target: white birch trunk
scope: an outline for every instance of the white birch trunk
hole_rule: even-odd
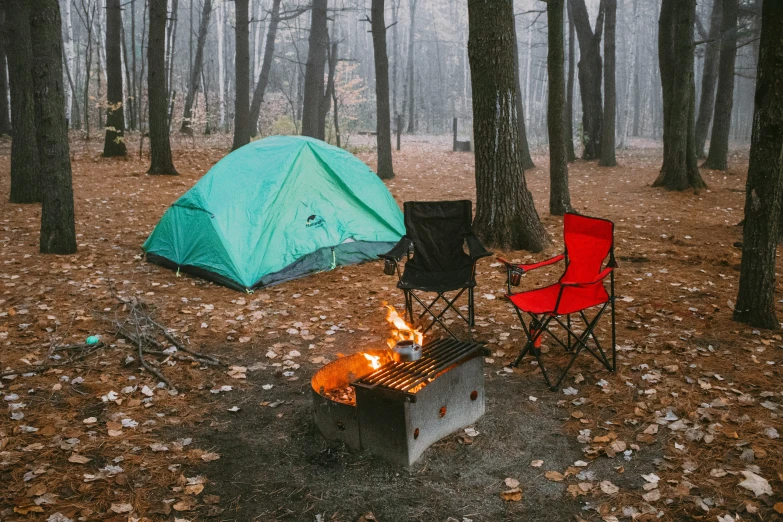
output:
[[[64,35],[63,39],[65,58],[65,65],[67,69],[67,74],[70,74],[71,79],[75,82],[75,54],[73,40],[73,27],[71,15],[71,0],[64,0],[64,11],[63,15],[64,31]],[[65,85],[66,89],[66,117],[70,123],[72,120],[72,113],[74,93],[69,82],[66,77]]]
[[[96,32],[98,45],[98,53],[99,69],[101,76],[101,80],[105,86],[106,80],[106,43],[105,39],[106,35],[106,25],[105,0],[99,2],[96,12],[97,22]]]
[[[260,73],[262,62],[263,43],[264,39],[266,26],[261,20],[263,13],[263,6],[260,0],[257,2],[258,8],[258,15],[256,18],[254,37],[255,50],[254,53],[254,60],[253,75],[251,83],[254,87]]]
[[[532,67],[532,41],[533,27],[529,27],[527,30],[527,52],[526,75],[526,83],[524,108],[524,115],[526,122],[526,127],[529,128],[531,119],[530,93],[532,86],[532,81],[533,77],[531,69]]]
[[[224,3],[219,0],[217,3],[216,16],[218,56],[218,76],[219,98],[219,123],[221,128],[225,126],[226,117],[225,112],[226,108],[225,103],[225,95],[224,54],[223,50],[224,40]]]
[[[633,20],[631,25],[629,43],[625,46],[629,51],[628,60],[629,66],[625,69],[629,72],[626,81],[625,101],[622,113],[623,117],[623,123],[619,138],[618,148],[623,150],[626,146],[626,141],[628,136],[630,121],[630,111],[632,96],[633,81],[635,76],[636,56],[638,42],[636,37],[638,21],[637,2],[634,0],[633,13]],[[638,96],[641,93],[634,93]]]

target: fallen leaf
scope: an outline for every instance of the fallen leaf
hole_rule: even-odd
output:
[[[610,495],[616,494],[620,489],[610,481],[603,481],[598,485],[603,493]]]
[[[745,480],[739,483],[739,486],[752,491],[755,495],[757,497],[764,494],[772,495],[773,491],[767,480],[760,476],[748,470],[740,471],[745,478]]]
[[[110,510],[115,513],[119,514],[133,512],[133,506],[128,503],[123,503],[119,504],[115,503],[111,505]]]
[[[504,482],[507,487],[510,488],[517,488],[520,484],[521,483],[517,480],[512,478],[506,478]]]
[[[85,464],[91,461],[92,459],[79,454],[73,453],[72,453],[70,457],[68,459],[69,462],[81,464]]]
[[[522,497],[522,491],[518,486],[513,488],[502,492],[500,494],[501,499],[507,502],[517,502],[521,501]]]
[[[551,481],[559,482],[563,481],[565,477],[562,473],[555,471],[547,471],[545,474],[545,478]]]

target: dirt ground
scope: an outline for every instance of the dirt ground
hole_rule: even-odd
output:
[[[712,520],[783,520],[782,386],[783,338],[775,332],[756,331],[730,320],[737,289],[747,153],[741,149],[731,157],[729,172],[701,171],[710,188],[701,192],[671,193],[650,187],[659,166],[660,148],[642,140],[618,154],[619,167],[607,168],[580,161],[570,165],[571,203],[582,213],[609,218],[616,222],[618,370],[611,374],[582,354],[560,392],[550,392],[529,358],[513,373],[503,369],[521,347],[521,329],[504,295],[505,275],[493,257],[481,261],[478,271],[477,327],[460,333],[488,343],[493,354],[485,360],[487,414],[473,426],[478,434],[457,433],[432,446],[411,469],[399,468],[324,440],[313,425],[309,379],[320,366],[340,356],[382,346],[389,332],[382,303],[402,304],[402,296],[377,262],[345,267],[246,295],[144,262],[139,248],[167,207],[228,151],[229,139],[223,136],[174,143],[178,177],[147,177],[148,159],[138,159],[138,141],[128,140],[133,156],[125,161],[100,158],[100,143],[73,139],[72,148],[79,252],[74,256],[46,257],[37,254],[40,207],[8,204],[9,143],[0,144],[0,390],[8,409],[0,417],[0,520],[63,520],[370,521],[414,521]],[[395,159],[396,178],[387,184],[397,201],[473,198],[473,155],[451,152],[448,138],[407,138]],[[129,305],[120,301],[144,302],[145,310],[194,349],[220,358],[218,367],[164,352],[144,357],[170,380],[176,392],[157,386],[158,380],[140,368],[135,347],[112,335],[111,319],[127,317]],[[548,215],[547,158],[540,153],[526,179],[554,243],[545,253],[497,252],[519,262],[549,257],[562,249],[562,219]],[[524,277],[523,289],[557,277],[561,269],[556,265]],[[105,344],[91,352],[80,344],[97,333]],[[521,500],[504,500],[500,495],[519,481]],[[359,145],[358,156],[373,166],[373,152]],[[605,338],[609,331],[606,321],[598,332]]]

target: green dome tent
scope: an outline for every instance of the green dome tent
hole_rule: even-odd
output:
[[[275,136],[253,142],[233,152],[218,162],[203,178],[168,209],[142,247],[149,261],[197,275],[239,290],[247,290],[275,284],[344,265],[373,259],[392,248],[404,233],[403,215],[395,201],[379,178],[361,161],[346,151],[312,138]]]

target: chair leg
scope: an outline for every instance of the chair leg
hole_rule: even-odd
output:
[[[474,311],[474,288],[470,287],[468,290],[468,295],[469,301],[468,306],[469,322],[468,320],[469,327],[473,328],[475,326]]]
[[[571,351],[573,348],[572,344],[571,325],[571,314],[568,314],[567,317],[568,342],[567,344],[568,346],[567,351]]]
[[[412,304],[411,291],[409,290],[404,291],[405,299],[406,313],[409,324],[413,324],[414,319],[413,316]]]
[[[612,295],[611,300],[611,311],[612,333],[612,366],[611,371],[616,371],[616,334],[615,311],[614,301],[615,301],[614,295]]]

